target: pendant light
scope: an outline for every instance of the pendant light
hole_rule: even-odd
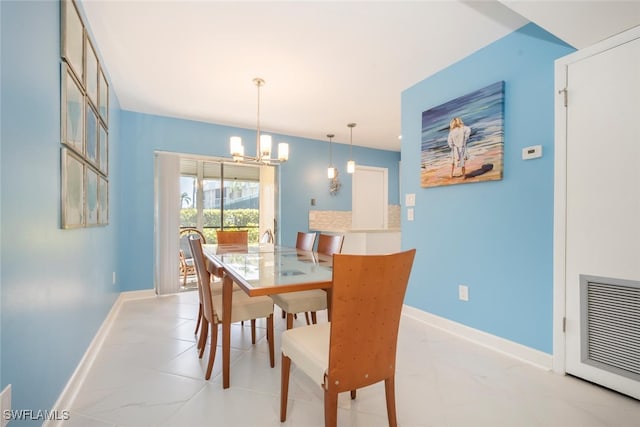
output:
[[[332,161],[332,138],[336,135],[332,134],[328,134],[326,135],[329,139],[329,165],[327,169],[327,175],[328,179],[332,179],[335,178],[336,174],[336,168],[333,166]]]
[[[352,137],[353,129],[356,125],[356,123],[350,123],[346,125],[350,128],[350,159],[347,163],[347,173],[352,174],[354,173],[355,169],[355,161],[353,160],[352,149],[353,142],[352,141]]]

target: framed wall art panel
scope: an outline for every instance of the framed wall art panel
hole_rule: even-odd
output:
[[[109,208],[108,201],[108,181],[99,175],[98,180],[98,222],[100,225],[104,225],[108,224],[109,220],[108,215]]]
[[[85,209],[85,166],[81,158],[71,150],[64,148],[61,151],[61,175],[62,179],[61,186],[62,190],[61,195],[62,228],[76,228],[85,226],[85,219],[84,215]]]
[[[81,19],[74,2],[71,0],[62,0],[61,5],[61,38],[62,44],[61,49],[62,53],[62,57],[70,67],[72,71],[80,81],[84,81],[83,66],[84,68],[84,27]]]
[[[86,225],[89,226],[98,224],[98,174],[92,167],[86,167],[86,194],[85,203]]]
[[[98,119],[95,110],[88,101],[86,104],[86,132],[85,157],[92,165],[97,166],[98,164]]]
[[[99,115],[107,127],[108,125],[108,117],[109,95],[109,88],[104,72],[100,66],[99,73],[99,77],[98,86],[99,90],[98,97],[98,107]]]
[[[99,153],[98,151],[99,166],[99,170],[104,176],[108,176],[108,135],[103,123],[101,121],[99,125],[98,143]]]
[[[68,65],[63,64],[62,71],[62,87],[61,124],[62,142],[71,148],[79,154],[84,156],[84,107],[85,99],[83,90],[79,82],[77,81]]]
[[[96,108],[98,104],[98,84],[99,68],[98,59],[92,44],[87,35],[85,39],[85,85],[87,96]]]

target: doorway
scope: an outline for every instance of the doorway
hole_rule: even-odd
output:
[[[238,164],[225,159],[161,152],[157,152],[156,157],[155,180],[155,286],[157,294],[168,294],[196,288],[196,277],[191,273],[187,278],[186,285],[182,274],[185,257],[181,256],[180,230],[195,228],[201,232],[207,244],[216,244],[216,230],[248,230],[250,243],[256,243],[268,229],[277,240],[278,232],[276,227],[279,211],[277,200],[277,170],[274,166]]]

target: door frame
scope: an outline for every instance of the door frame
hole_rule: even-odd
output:
[[[554,225],[553,248],[553,362],[553,371],[564,374],[566,370],[566,339],[564,329],[564,325],[566,313],[566,259],[567,169],[567,110],[564,104],[565,94],[564,90],[567,86],[567,72],[570,65],[636,39],[640,37],[640,25],[589,47],[555,60],[555,95],[554,104],[555,108],[554,153]]]

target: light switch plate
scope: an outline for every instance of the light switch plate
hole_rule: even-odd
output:
[[[415,198],[415,193],[410,193],[412,194],[406,194],[405,199],[405,204],[407,207],[411,207],[415,206],[416,199]]]
[[[459,300],[464,301],[469,301],[469,290],[467,285],[460,285],[459,284],[458,289]]]

